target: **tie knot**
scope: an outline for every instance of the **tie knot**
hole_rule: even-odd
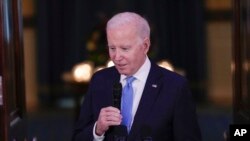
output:
[[[132,76],[130,76],[126,78],[127,84],[132,84],[132,83],[136,78]]]

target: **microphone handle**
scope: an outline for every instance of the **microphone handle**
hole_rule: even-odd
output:
[[[114,137],[114,141],[127,141],[127,137],[125,136],[119,136],[115,135]]]
[[[143,140],[141,141],[153,141],[152,137],[145,137],[141,139]]]

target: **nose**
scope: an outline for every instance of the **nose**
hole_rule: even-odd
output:
[[[117,50],[114,54],[114,58],[112,58],[116,61],[122,60],[121,59],[122,57],[120,52]]]

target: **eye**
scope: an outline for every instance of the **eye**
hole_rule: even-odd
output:
[[[116,49],[116,48],[112,46],[110,47],[109,48],[110,51],[115,51]]]
[[[122,48],[122,50],[127,51],[129,49],[127,48]]]
[[[120,48],[124,51],[129,51],[130,47],[126,47],[128,46]]]

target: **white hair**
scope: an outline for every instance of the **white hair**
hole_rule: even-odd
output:
[[[113,16],[108,22],[106,28],[107,32],[110,29],[122,26],[123,25],[133,25],[137,31],[140,37],[143,39],[147,37],[150,38],[150,28],[148,23],[146,19],[145,19],[141,16],[135,13],[131,12],[122,12],[124,13],[119,13]]]

